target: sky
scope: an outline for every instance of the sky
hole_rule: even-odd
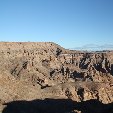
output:
[[[113,44],[113,0],[0,0],[0,41],[26,42],[30,41],[31,42],[54,42],[62,46],[62,47],[69,48],[80,47],[89,44],[103,45],[106,44]]]

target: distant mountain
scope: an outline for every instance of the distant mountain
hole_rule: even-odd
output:
[[[89,45],[85,45],[81,47],[70,48],[73,50],[81,50],[94,51],[98,51],[109,50],[113,50],[113,45],[111,44],[98,45],[94,44],[87,44]]]

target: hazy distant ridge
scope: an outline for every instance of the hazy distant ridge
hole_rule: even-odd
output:
[[[113,45],[111,44],[98,45],[94,44],[87,44],[89,45],[85,45],[81,47],[70,48],[73,50],[84,50],[95,51],[108,50],[113,50]]]

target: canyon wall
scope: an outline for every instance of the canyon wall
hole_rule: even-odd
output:
[[[103,104],[109,104],[113,102],[113,51],[105,51],[95,52],[81,51],[67,50],[56,44],[51,42],[0,42],[0,98],[0,107],[1,111],[7,106],[3,104],[15,101],[23,100],[30,101],[35,99],[39,99],[43,100],[47,98],[52,99],[70,99],[76,102],[86,102],[93,99],[97,100]],[[76,110],[76,108],[69,112],[78,113],[86,113],[81,110]],[[105,113],[101,111],[100,113]],[[89,113],[91,112],[86,112]]]

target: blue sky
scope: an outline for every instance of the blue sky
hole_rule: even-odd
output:
[[[113,44],[113,0],[0,0],[0,41],[30,41],[32,42],[37,41],[41,42],[42,41],[46,42],[44,41],[54,42],[66,48],[71,48],[78,47],[89,44],[103,45],[104,44]]]

